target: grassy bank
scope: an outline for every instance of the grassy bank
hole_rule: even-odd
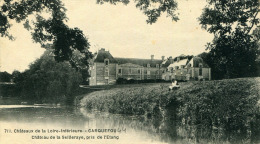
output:
[[[243,78],[239,79],[235,79],[215,81],[195,82],[180,83],[181,89],[173,91],[168,91],[169,84],[136,85],[120,88],[120,87],[107,90],[93,92],[85,96],[81,101],[81,106],[91,109],[96,109],[102,111],[107,111],[111,113],[144,115],[148,118],[154,119],[158,119],[162,121],[166,121],[171,126],[179,126],[186,130],[185,132],[179,133],[179,135],[197,138],[211,138],[212,140],[223,139],[230,141],[240,139],[252,141],[258,141],[260,133],[260,110],[259,106],[260,88],[260,78]]]

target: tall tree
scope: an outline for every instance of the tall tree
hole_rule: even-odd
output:
[[[204,9],[202,14],[199,19],[201,26],[211,33],[214,34],[214,38],[212,42],[208,43],[207,47],[210,51],[210,55],[214,64],[213,71],[218,74],[221,78],[225,77],[227,78],[249,76],[254,76],[256,71],[256,62],[255,62],[257,55],[259,52],[258,48],[259,36],[252,34],[254,29],[255,29],[259,23],[259,19],[258,15],[259,11],[259,0],[230,0],[226,1],[220,0],[208,0],[208,5]]]
[[[55,103],[73,100],[73,97],[79,88],[79,84],[82,82],[82,78],[81,73],[77,71],[67,62],[58,62],[54,60],[53,53],[47,50],[40,58],[30,65],[29,69],[22,73],[21,74],[23,78],[17,81],[17,87],[21,92],[21,93],[24,98],[29,98],[41,102],[50,102]]]
[[[34,42],[40,43],[43,48],[50,48],[54,49],[55,59],[58,61],[63,61],[67,60],[70,61],[72,56],[73,51],[77,50],[85,54],[86,59],[92,56],[88,50],[90,46],[89,42],[80,29],[76,28],[69,28],[65,23],[68,19],[66,16],[66,9],[63,4],[60,0],[22,0],[18,1],[14,0],[5,0],[0,2],[0,35],[3,37],[8,37],[11,39],[13,39],[12,35],[8,32],[11,27],[10,21],[14,20],[18,23],[23,22],[26,29],[32,31],[32,37]],[[35,16],[36,21],[33,22],[33,26],[30,22],[32,18],[29,16]],[[46,18],[43,15],[44,12],[50,14],[50,17]]]

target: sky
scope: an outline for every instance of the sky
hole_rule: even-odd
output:
[[[91,45],[90,51],[94,53],[100,48],[104,48],[109,51],[114,57],[137,58],[150,58],[151,55],[155,55],[155,59],[159,59],[163,56],[168,57],[170,56],[175,57],[182,54],[189,55],[196,55],[205,51],[205,47],[206,43],[212,41],[213,35],[210,34],[199,25],[198,17],[201,15],[202,11],[206,4],[205,0],[177,0],[178,4],[179,22],[172,21],[170,17],[166,17],[166,14],[161,15],[157,21],[157,22],[151,25],[146,23],[147,18],[140,10],[136,8],[133,0],[126,6],[122,4],[115,5],[107,4],[100,5],[96,4],[96,0],[62,0],[64,3],[67,10],[66,14],[69,19],[67,24],[71,27],[79,27],[84,33]],[[22,23],[20,24],[13,23],[11,30],[9,32],[16,38],[15,41],[11,41],[6,38],[0,37],[0,71],[6,71],[10,73],[14,70],[23,71],[28,68],[29,64],[33,62],[42,55],[45,49],[41,48],[39,44],[32,42],[30,32],[24,29]]]

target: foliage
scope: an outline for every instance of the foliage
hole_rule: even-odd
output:
[[[210,43],[207,44],[207,47],[210,51],[210,55],[214,70],[222,78],[229,78],[249,76],[255,76],[256,68],[256,58],[259,53],[259,35],[252,34],[252,32],[256,27],[259,23],[259,18],[257,17],[259,10],[259,0],[242,0],[232,1],[212,0],[208,0],[208,4],[204,10],[199,20],[201,25],[209,32],[214,34],[214,40]]]
[[[136,7],[140,9],[148,18],[146,21],[147,23],[151,24],[155,23],[162,13],[166,12],[168,16],[172,18],[172,20],[176,21],[179,20],[179,19],[176,13],[175,13],[177,9],[177,4],[176,0],[135,0],[136,4]],[[131,1],[129,0],[97,0],[97,3],[101,4],[108,3],[114,4],[121,3],[125,4],[126,5]]]
[[[67,101],[73,101],[73,93],[79,89],[79,85],[82,80],[81,74],[71,67],[71,65],[67,62],[56,62],[51,54],[47,51],[41,58],[37,60],[32,64],[30,65],[30,69],[24,72],[20,76],[21,78],[17,82],[17,86],[22,92],[23,98],[33,99],[39,102],[48,102],[55,103]]]
[[[0,82],[11,82],[12,75],[5,71],[6,72],[0,72]]]
[[[40,43],[42,47],[47,49],[51,48],[54,49],[55,60],[60,61],[70,61],[71,64],[75,65],[75,64],[72,58],[72,53],[76,50],[86,55],[84,59],[92,58],[92,54],[88,50],[90,46],[89,42],[80,29],[76,28],[69,28],[65,23],[68,19],[66,16],[66,8],[60,0],[23,0],[19,1],[11,0],[5,0],[0,3],[0,31],[1,37],[8,37],[13,40],[13,36],[8,32],[11,27],[10,21],[14,20],[19,23],[23,21],[24,26],[27,30],[31,31],[34,42]],[[177,2],[174,0],[140,0],[136,2],[136,7],[140,9],[148,18],[147,23],[151,24],[156,22],[161,13],[166,12],[173,20],[177,21],[179,19],[175,13],[177,6]],[[114,4],[121,2],[121,3],[128,4],[130,0],[97,0],[97,3],[102,4],[105,2],[108,2]],[[30,20],[31,20],[30,16],[35,16],[36,21],[34,21],[32,27]],[[44,18],[47,12],[50,16],[49,18]],[[88,64],[86,60],[87,66]]]
[[[235,140],[241,141],[245,140],[253,142],[260,141],[258,136],[260,132],[259,124],[260,118],[260,106],[258,102],[260,99],[260,78],[251,78],[247,79],[238,79],[214,81],[194,82],[180,83],[180,89],[176,91],[168,91],[169,84],[143,85],[135,85],[90,93],[81,100],[81,105],[87,108],[114,113],[134,115],[132,114],[144,115],[149,118],[156,119],[160,118],[162,115],[162,122],[161,131],[163,130],[172,135],[178,135],[185,138],[200,141],[198,140],[209,139],[215,143],[219,141],[228,141],[236,143]],[[168,127],[176,127],[175,130],[167,131]],[[182,132],[176,130],[182,128]]]
[[[19,1],[9,0],[5,0],[0,3],[0,33],[2,37],[5,36],[9,37],[10,39],[14,39],[8,31],[11,27],[10,21],[14,20],[19,23],[23,22],[26,29],[31,31],[34,42],[40,43],[43,48],[50,48],[54,49],[55,60],[60,61],[71,61],[72,53],[76,50],[80,51],[81,53],[85,54],[85,59],[91,58],[91,54],[88,50],[90,45],[87,39],[81,30],[77,28],[69,28],[64,22],[68,20],[65,14],[66,10],[64,6],[60,0],[23,0]],[[35,16],[37,21],[33,22],[33,28],[29,21],[31,20],[30,16]],[[52,15],[48,18],[45,18],[42,16],[46,13]]]
[[[225,140],[236,143],[243,140],[248,140],[255,141],[260,129],[254,127],[259,125],[260,104],[259,106],[258,102],[260,99],[259,78],[251,79],[238,79],[218,81],[206,82],[203,84],[193,83],[190,89],[183,89],[183,91],[179,93],[177,92],[175,96],[171,97],[181,105],[178,109],[178,118],[182,121],[181,126],[194,132],[186,135],[189,137],[204,138],[210,138],[214,140],[224,139]]]

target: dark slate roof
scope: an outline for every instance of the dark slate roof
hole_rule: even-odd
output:
[[[148,62],[150,65],[150,67],[156,67],[156,64],[161,64],[162,62],[162,60],[154,59],[153,60],[149,59],[145,59],[129,58],[115,58],[118,62],[118,64],[123,64],[130,63],[138,65],[145,67],[147,67]]]
[[[163,64],[163,67],[167,67],[174,61],[169,58],[167,58]]]
[[[105,59],[109,59],[109,63],[117,63],[116,59],[114,58],[113,57],[109,52],[110,51],[105,51],[104,49],[102,50],[103,49],[99,50],[97,55],[95,56],[94,61],[95,62],[104,62]]]
[[[194,57],[193,58],[193,67],[199,67],[199,63],[202,63],[203,65],[203,67],[208,68],[210,67],[205,63],[201,57],[196,56]]]

